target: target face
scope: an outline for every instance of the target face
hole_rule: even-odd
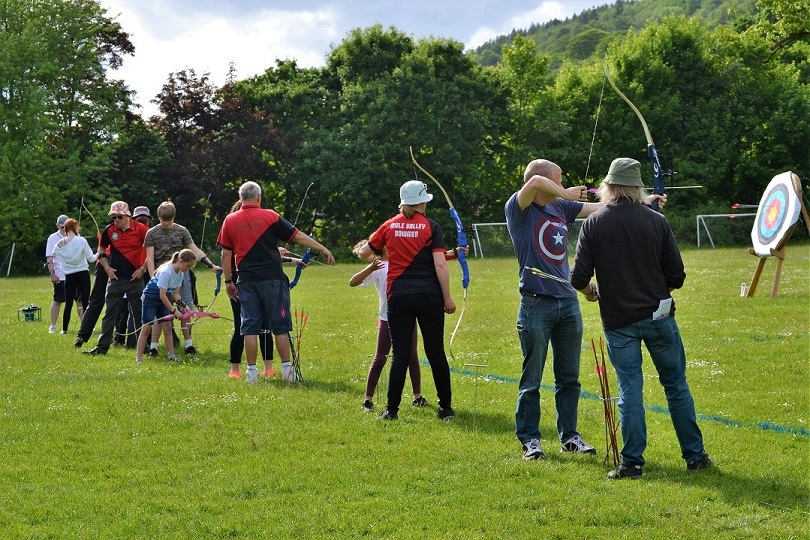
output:
[[[783,241],[787,240],[798,220],[801,207],[792,179],[792,172],[785,172],[773,178],[766,188],[759,205],[754,225],[751,234],[754,249],[757,255],[763,257],[771,255],[771,249],[777,250],[781,248]]]

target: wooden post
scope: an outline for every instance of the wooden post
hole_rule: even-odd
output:
[[[781,274],[782,268],[784,262],[785,256],[785,248],[783,247],[778,250],[771,250],[772,255],[777,258],[777,263],[775,275],[772,289],[771,298],[776,298]]]
[[[776,298],[781,275],[782,269],[786,255],[785,252],[785,248],[784,246],[779,249],[771,249],[771,255],[777,259],[777,265],[771,294],[771,298]],[[745,297],[753,297],[766,262],[767,257],[760,257],[750,286]],[[753,255],[758,256],[753,248],[749,248],[748,252]]]
[[[749,297],[753,297],[755,292],[765,264],[766,259],[764,257],[760,257],[756,269],[746,296]],[[753,248],[749,248],[748,252],[752,255],[758,256]]]

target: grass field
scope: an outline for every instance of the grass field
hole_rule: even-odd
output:
[[[742,249],[686,250],[687,282],[675,295],[688,361],[688,374],[708,452],[718,467],[702,474],[687,474],[653,368],[645,362],[648,437],[644,481],[607,481],[603,418],[589,342],[601,335],[597,305],[582,302],[585,324],[579,428],[585,439],[599,448],[597,456],[562,455],[556,440],[550,369],[544,379],[541,429],[548,460],[524,463],[512,429],[521,357],[515,327],[517,304],[516,261],[507,259],[472,260],[467,310],[454,345],[453,378],[455,419],[445,423],[435,418],[435,395],[429,368],[423,367],[423,391],[434,406],[422,410],[404,405],[397,423],[375,419],[385,400],[377,394],[375,414],[360,411],[364,382],[374,346],[376,295],[367,289],[351,289],[347,280],[361,265],[310,266],[293,292],[293,306],[310,314],[301,344],[304,383],[293,385],[270,379],[253,386],[227,379],[230,321],[203,319],[194,326],[195,344],[201,354],[172,364],[163,357],[136,366],[133,351],[112,348],[108,356],[88,357],[72,347],[77,321],[68,336],[47,334],[48,321],[18,322],[18,309],[34,302],[47,318],[51,287],[46,277],[0,279],[0,411],[2,415],[0,477],[0,538],[401,538],[406,539],[535,538],[809,538],[810,521],[810,245],[789,245],[777,299],[769,298],[776,263],[769,260],[755,298],[740,298],[740,283],[750,282],[757,260]],[[213,274],[200,270],[199,292],[204,304],[213,296]],[[461,305],[458,266],[451,266],[455,300]],[[231,316],[224,292],[211,310]],[[448,315],[447,340],[457,319]],[[477,373],[466,364],[484,364]]]

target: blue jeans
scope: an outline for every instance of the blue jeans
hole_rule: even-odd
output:
[[[621,453],[622,463],[644,465],[643,455],[647,442],[645,414],[642,391],[643,383],[641,341],[645,343],[659,376],[659,380],[664,389],[673,425],[680,445],[683,458],[688,461],[701,459],[705,453],[701,432],[697,424],[694,403],[685,377],[686,359],[683,345],[674,315],[657,321],[649,319],[634,323],[623,328],[605,331],[609,356],[617,375],[619,390],[618,406],[622,436],[624,444]]]
[[[516,436],[522,443],[541,438],[539,426],[540,418],[540,385],[550,342],[552,347],[557,429],[560,441],[565,441],[577,434],[578,402],[580,395],[580,359],[583,328],[580,309],[576,298],[557,298],[546,296],[533,296],[524,294],[521,298],[517,322],[517,329],[524,357],[515,416],[516,420]]]

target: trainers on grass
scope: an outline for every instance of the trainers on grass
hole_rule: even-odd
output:
[[[450,407],[444,408],[440,407],[437,411],[437,415],[439,419],[445,421],[454,418],[454,410]]]
[[[299,382],[300,379],[291,362],[283,362],[282,365],[282,379],[287,382]]]
[[[246,382],[249,384],[253,384],[258,382],[258,368],[254,365],[249,365],[247,369],[246,376],[247,374]]]
[[[389,420],[393,421],[398,419],[398,417],[397,413],[393,413],[391,412],[386,408],[379,416],[380,419],[385,420]]]
[[[412,399],[412,405],[418,407],[424,407],[429,406],[429,403],[424,396],[419,396]]]
[[[595,454],[596,452],[595,448],[585,443],[579,435],[575,435],[563,443],[562,444],[561,452],[569,452],[589,454]]]
[[[637,480],[642,478],[642,465],[626,465],[622,463],[618,466],[616,470],[611,471],[607,474],[607,478],[616,480],[625,479]]]
[[[530,439],[529,441],[522,444],[523,459],[528,461],[531,460],[545,459],[546,455],[542,448],[538,439]]]
[[[703,457],[698,460],[690,461],[687,462],[687,467],[688,471],[693,472],[708,469],[713,467],[713,463],[710,459],[708,455],[704,453]]]
[[[362,404],[362,408],[364,412],[368,412],[373,410],[374,406],[373,402],[370,400],[364,400]]]

